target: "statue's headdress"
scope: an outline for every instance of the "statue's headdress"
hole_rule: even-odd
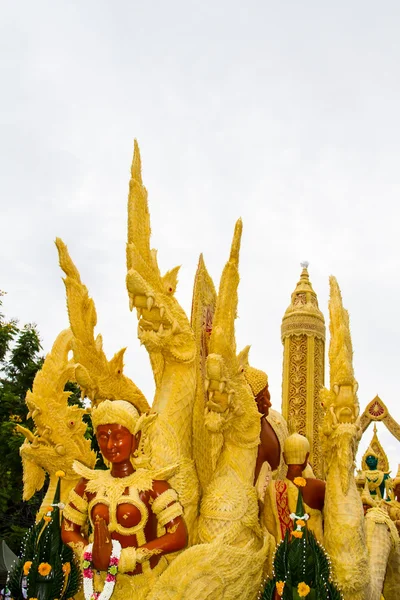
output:
[[[247,382],[251,389],[254,396],[255,397],[267,386],[268,382],[268,375],[263,371],[255,368],[249,365],[248,357],[250,348],[249,344],[239,353],[238,358],[239,364]]]
[[[136,434],[136,428],[139,418],[139,414],[135,407],[127,401],[119,400],[114,401],[106,400],[101,402],[95,407],[93,408],[91,413],[93,426],[95,430],[99,425],[114,424],[118,424],[127,428],[132,434]]]
[[[268,382],[268,378],[267,374],[263,371],[255,368],[249,365],[244,368],[244,374],[245,378],[251,389],[253,394],[255,397],[267,386]]]
[[[370,444],[366,451],[364,455],[366,459],[369,456],[373,456],[374,458],[379,459],[379,455],[376,453],[371,444]]]
[[[157,413],[139,415],[137,410],[129,401],[119,400],[112,401],[108,400],[104,400],[92,409],[91,415],[94,430],[100,425],[113,424],[118,424],[127,428],[132,435],[136,435],[140,430],[141,432],[139,443],[131,459],[132,464],[137,468],[145,466],[149,468],[151,460],[151,445],[148,433],[149,428],[157,417]]]
[[[294,464],[300,465],[304,463],[306,459],[306,455],[310,452],[310,446],[309,442],[306,437],[301,435],[297,433],[295,433],[286,438],[284,445],[284,458],[287,465]]]

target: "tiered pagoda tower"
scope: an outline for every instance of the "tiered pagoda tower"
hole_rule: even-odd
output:
[[[325,347],[325,323],[323,315],[318,306],[317,296],[310,282],[308,270],[308,262],[303,262],[300,279],[291,297],[291,302],[283,317],[281,328],[281,338],[284,346],[283,369],[282,398],[282,413],[288,424],[290,433],[297,432],[307,437],[311,445],[310,462],[317,477],[322,477],[322,470],[319,437],[319,426],[322,421],[323,413],[319,397],[319,391],[324,385]]]

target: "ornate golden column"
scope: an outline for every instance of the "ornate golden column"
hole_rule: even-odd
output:
[[[303,262],[300,279],[291,297],[291,302],[283,317],[281,329],[281,338],[284,346],[282,396],[282,413],[288,424],[290,433],[297,432],[307,437],[311,445],[310,462],[317,477],[322,476],[321,461],[319,446],[319,426],[323,417],[323,413],[319,397],[319,391],[324,385],[325,341],[325,323],[323,315],[318,306],[317,296],[312,287],[307,268],[309,263]]]

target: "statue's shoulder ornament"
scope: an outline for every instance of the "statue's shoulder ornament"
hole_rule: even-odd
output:
[[[122,494],[125,488],[136,488],[138,492],[145,492],[153,489],[153,482],[157,480],[168,481],[178,470],[178,465],[174,465],[158,469],[139,468],[130,475],[123,478],[117,478],[112,476],[110,470],[91,469],[76,460],[73,464],[73,468],[76,473],[87,480],[86,489],[88,493],[107,493],[108,490],[113,490]]]

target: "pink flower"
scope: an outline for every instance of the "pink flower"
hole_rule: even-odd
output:
[[[91,569],[89,568],[85,568],[87,569],[83,569],[83,574],[84,578],[92,579],[93,577],[93,573]]]
[[[90,552],[85,552],[83,556],[84,560],[88,560],[90,563],[92,560],[92,553]]]
[[[108,573],[106,577],[106,581],[109,582],[114,582],[116,580],[116,576],[109,573]]]
[[[111,557],[110,560],[110,566],[117,566],[119,562],[119,559],[116,557]]]

